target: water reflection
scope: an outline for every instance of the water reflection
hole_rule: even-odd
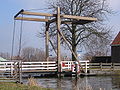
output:
[[[112,82],[113,88],[117,90],[117,89],[120,90],[120,76],[119,75],[117,76],[112,76],[111,79],[112,77]]]
[[[73,79],[72,85],[73,83],[72,87],[72,90],[93,90],[92,87],[88,82],[88,81],[87,77],[84,77],[84,79],[79,78],[77,79]]]
[[[93,77],[89,77],[79,78],[77,79],[69,77],[65,77],[60,79],[56,78],[37,78],[37,82],[38,82],[40,86],[42,86],[46,88],[54,88],[55,90],[59,90],[57,89],[62,90],[120,90],[120,77],[110,76],[105,76],[107,77],[103,76],[99,77],[95,76]],[[26,82],[27,84],[27,80],[24,80],[24,84]]]

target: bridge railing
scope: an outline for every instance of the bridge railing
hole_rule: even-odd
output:
[[[22,68],[22,71],[31,70],[56,70],[57,69],[57,65],[55,61],[51,61],[53,62],[21,62],[21,67],[19,68]],[[17,66],[17,62],[0,62],[0,72],[3,71],[3,72],[6,71],[12,71],[16,68],[14,68],[16,64]]]
[[[89,67],[90,70],[120,70],[120,63],[88,63],[90,64]]]
[[[57,65],[55,61],[51,61],[53,62],[22,62],[22,71],[33,70],[41,70],[45,71],[50,70],[57,70]]]
[[[77,61],[61,61],[61,71],[70,71],[75,72],[76,64],[77,66],[78,73],[80,70],[80,66],[81,65],[85,72],[86,74],[89,67],[89,61],[87,60],[84,61],[79,61],[80,63],[81,64],[79,65]]]
[[[20,66],[21,62],[19,61],[11,61],[13,62],[9,61],[5,62],[7,61],[3,62],[0,62],[0,82],[2,80],[7,81],[5,80],[10,81],[16,81],[14,82],[18,81],[16,82],[21,82],[21,70]]]
[[[22,77],[22,72],[48,72],[52,71],[50,72],[57,71],[57,65],[55,61],[51,62],[28,62],[14,61],[8,61],[6,62],[0,62],[0,81],[3,80],[1,81],[12,82],[10,81],[17,82],[21,82],[22,80],[21,81]]]

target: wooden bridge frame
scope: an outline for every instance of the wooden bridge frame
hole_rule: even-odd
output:
[[[60,14],[60,9],[58,6],[57,10],[57,14],[41,13],[36,12],[32,12],[24,11],[23,9],[17,13],[14,17],[15,20],[19,20],[30,21],[45,22],[46,24],[46,61],[49,61],[49,34],[48,36],[49,26],[50,24],[56,22],[57,30],[57,56],[58,68],[58,72],[61,72],[60,65],[61,58],[60,55],[61,57],[60,52],[60,37],[61,37],[65,40],[66,44],[70,47],[69,48],[77,60],[78,60],[76,55],[71,48],[68,43],[66,39],[62,33],[61,33],[60,29],[60,25],[63,24],[71,24],[71,23],[75,24],[79,24],[81,25],[95,21],[97,21],[97,18],[88,17],[84,17],[78,16],[68,15]],[[35,18],[25,17],[22,15],[31,16],[42,16],[45,18]],[[21,13],[22,17],[19,16]]]

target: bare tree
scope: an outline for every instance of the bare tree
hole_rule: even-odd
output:
[[[91,37],[87,40],[86,40],[85,44],[86,42],[86,47],[85,45],[87,52],[94,52],[92,53],[96,52],[100,52],[104,54],[101,55],[106,56],[104,55],[109,55],[110,53],[109,54],[110,50],[110,43],[112,39],[111,38],[107,39],[109,38],[104,36],[105,37],[100,39],[96,37]],[[92,40],[89,40],[90,39]]]
[[[22,57],[24,61],[44,61],[45,59],[45,55],[44,51],[41,50],[37,48],[27,47],[25,48],[23,48],[21,53],[21,57]]]
[[[0,52],[0,57],[7,59],[10,59],[10,55],[7,51],[7,53]]]
[[[93,45],[90,42],[92,42],[94,39],[95,44],[98,40],[102,41],[104,37],[104,40],[108,40],[110,35],[109,34],[109,29],[105,28],[103,21],[106,19],[107,15],[107,14],[111,14],[111,10],[107,4],[106,0],[50,0],[52,1],[48,3],[48,8],[52,10],[53,12],[56,11],[56,7],[58,7],[58,5],[61,9],[61,14],[74,15],[79,16],[94,17],[98,19],[98,21],[94,23],[95,22],[83,25],[71,24],[67,24],[61,25],[61,30],[63,33],[65,37],[71,46],[73,51],[77,54],[77,49],[81,44],[81,46],[90,47],[89,45]],[[54,38],[56,34],[56,29],[54,25],[55,24],[51,24],[49,32],[51,37]],[[72,60],[76,60],[73,54],[72,56]],[[63,44],[65,43],[63,42],[62,42]],[[89,43],[86,42],[88,42],[89,40]]]

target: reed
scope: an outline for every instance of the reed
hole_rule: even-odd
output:
[[[39,86],[36,79],[32,77],[28,79],[28,85],[31,86]]]

